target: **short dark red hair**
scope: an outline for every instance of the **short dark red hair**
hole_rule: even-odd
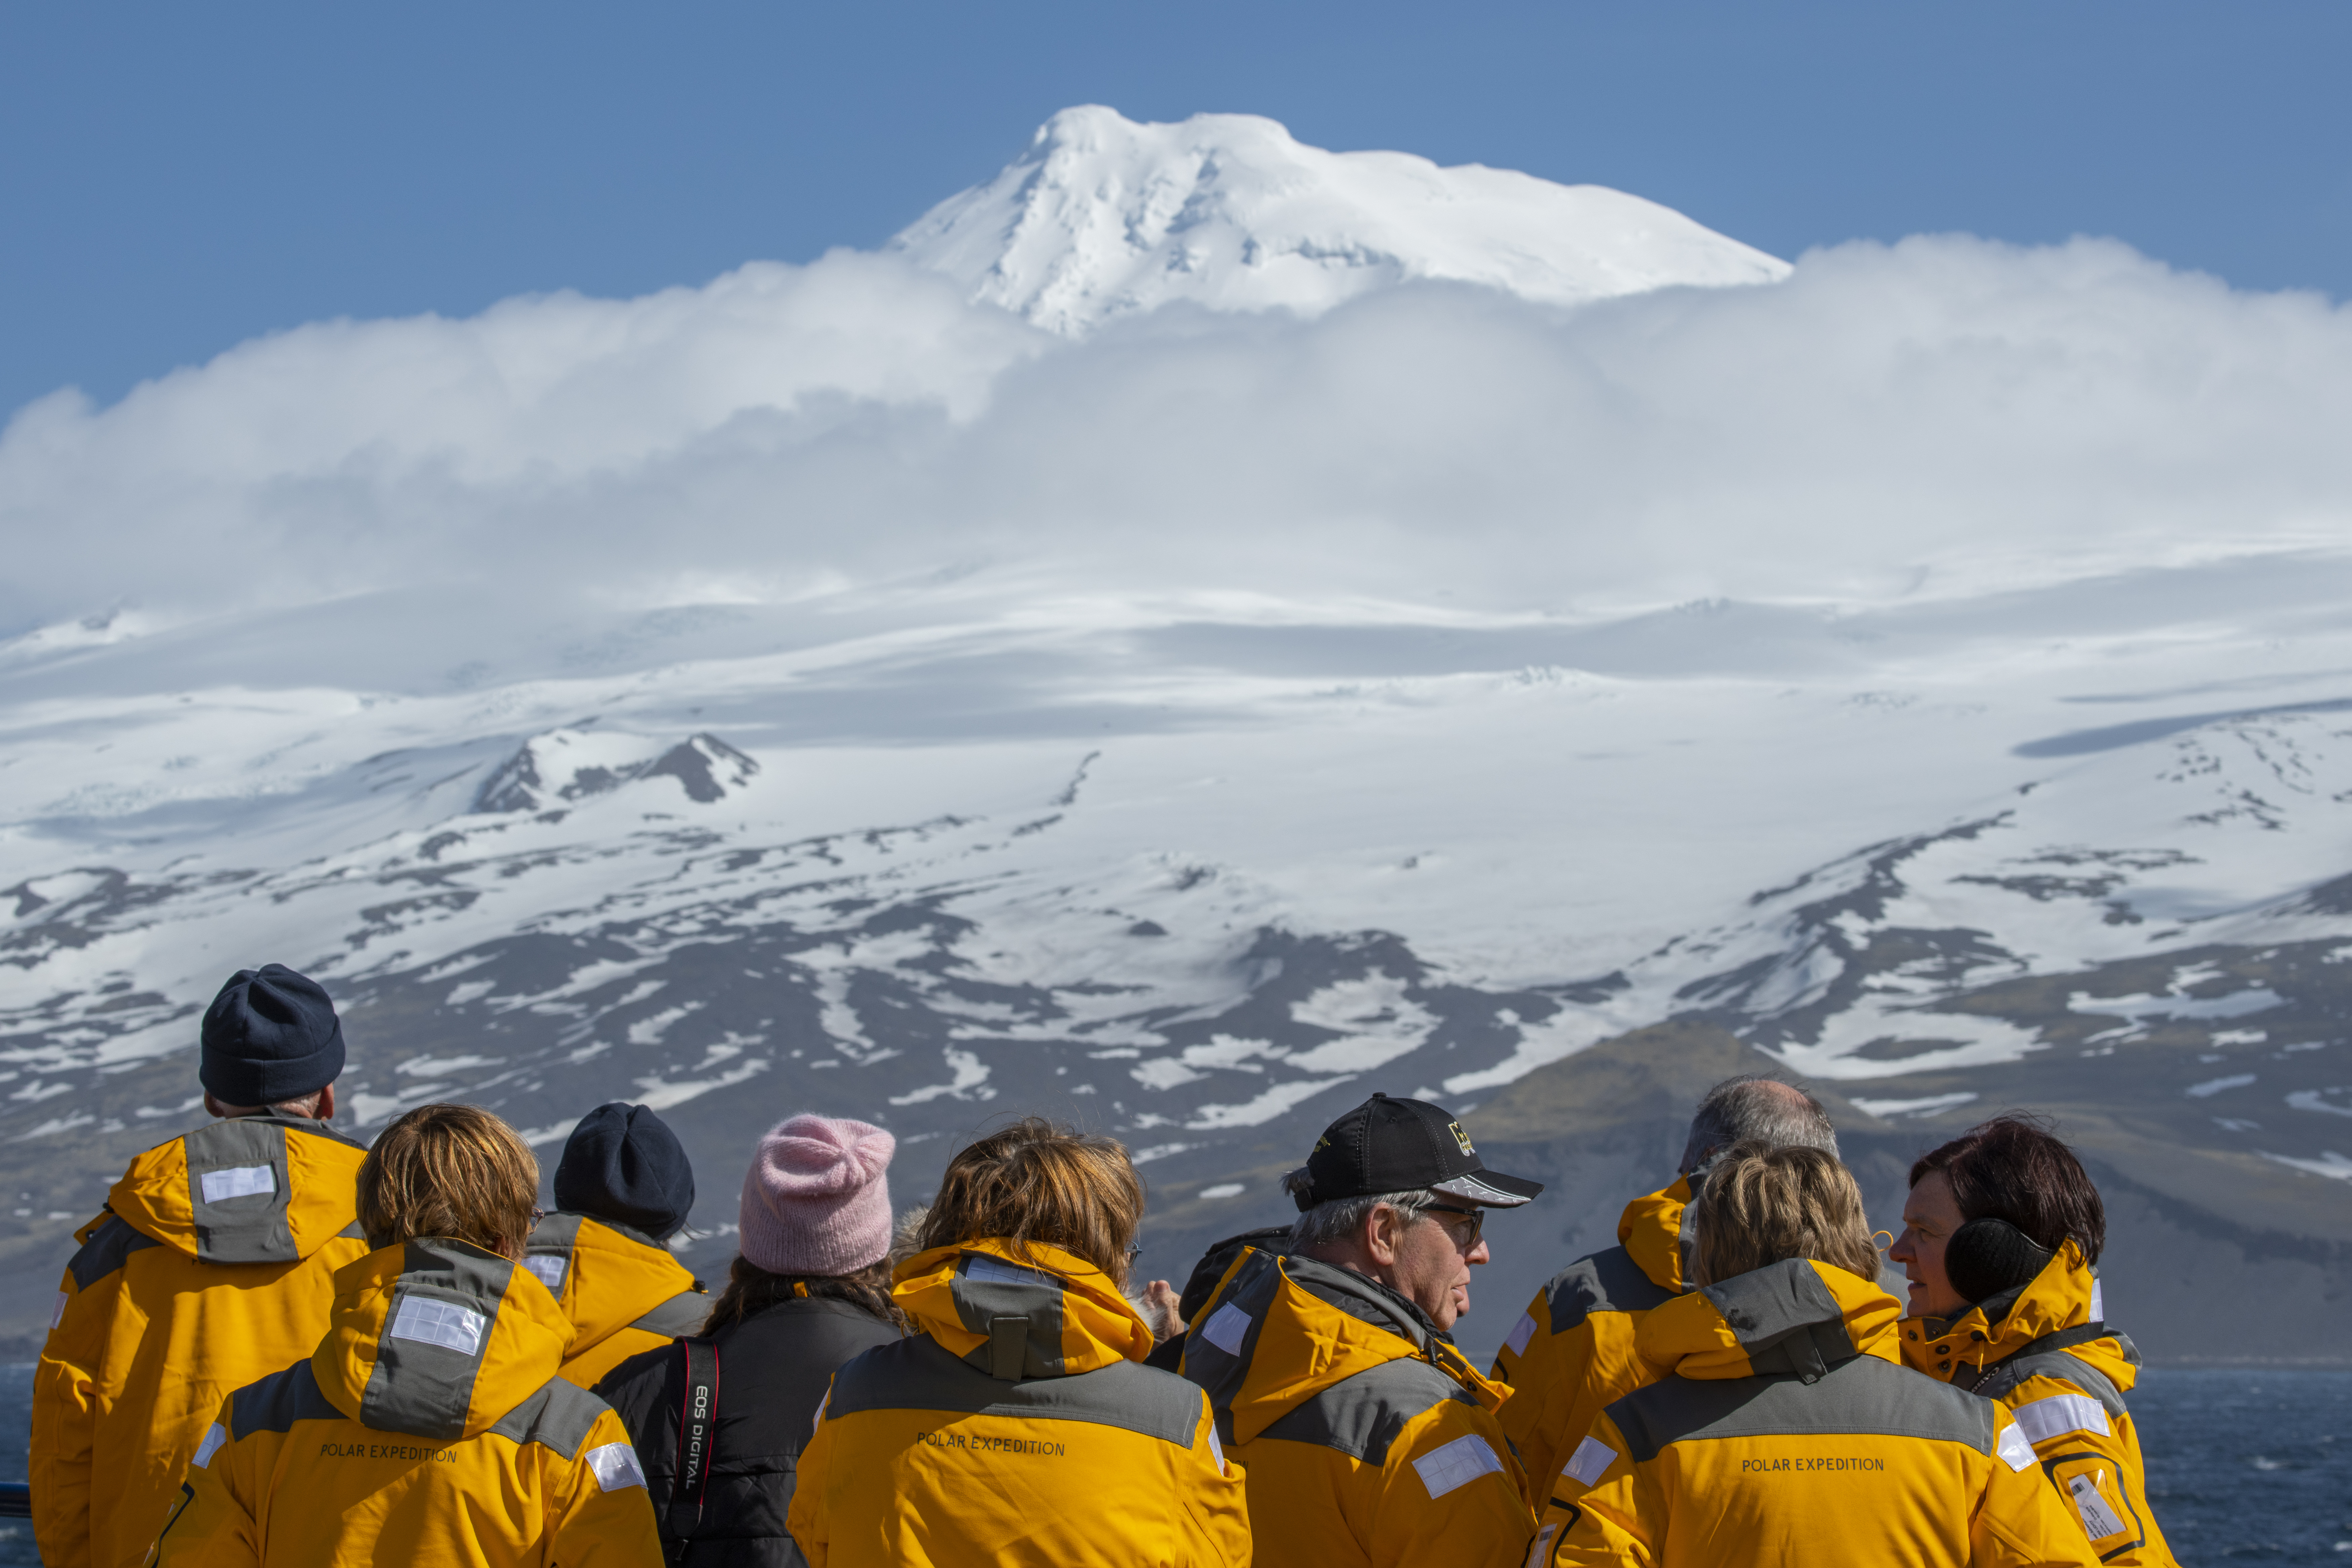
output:
[[[1914,1187],[1928,1173],[1941,1171],[1950,1183],[1960,1212],[1966,1220],[1991,1217],[2007,1221],[2041,1247],[2055,1252],[2070,1237],[2079,1244],[2086,1262],[2095,1264],[2103,1249],[2106,1223],[2099,1193],[2073,1152],[2033,1117],[2010,1112],[1981,1124],[1920,1157],[1911,1168],[1909,1182]]]

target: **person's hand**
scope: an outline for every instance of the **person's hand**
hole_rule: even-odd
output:
[[[1154,1279],[1147,1285],[1143,1297],[1143,1316],[1152,1329],[1156,1340],[1163,1342],[1184,1331],[1186,1326],[1180,1312],[1181,1294],[1165,1279]]]

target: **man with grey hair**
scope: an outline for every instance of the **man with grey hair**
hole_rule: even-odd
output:
[[[1553,1277],[1537,1293],[1500,1351],[1491,1376],[1514,1389],[1500,1422],[1526,1467],[1531,1505],[1540,1510],[1560,1467],[1604,1406],[1655,1379],[1634,1352],[1635,1331],[1648,1311],[1694,1287],[1696,1200],[1713,1155],[1742,1142],[1838,1152],[1835,1130],[1817,1100],[1792,1085],[1759,1073],[1725,1079],[1708,1090],[1696,1110],[1675,1183],[1629,1203],[1617,1227],[1621,1245],[1580,1258]]]
[[[1541,1191],[1539,1184],[1486,1169],[1457,1118],[1436,1105],[1378,1094],[1328,1127],[1306,1164],[1283,1180],[1300,1212],[1285,1251],[1245,1247],[1195,1319],[1179,1370],[1207,1390],[1226,1455],[1247,1468],[1255,1561],[1394,1568],[1435,1562],[1491,1568],[1521,1563],[1535,1528],[1519,1467],[1495,1415],[1504,1393],[1476,1373],[1454,1345],[1450,1329],[1469,1305],[1470,1269],[1489,1260],[1482,1226],[1489,1209],[1521,1206]]]

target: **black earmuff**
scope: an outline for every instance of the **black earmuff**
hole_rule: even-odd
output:
[[[1967,1302],[1977,1303],[2031,1282],[2057,1256],[2053,1250],[2039,1246],[2011,1223],[1999,1218],[1984,1217],[1964,1223],[1949,1238],[1944,1255],[1945,1271],[1955,1292]]]

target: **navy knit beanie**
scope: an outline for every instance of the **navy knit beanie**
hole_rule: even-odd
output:
[[[333,1082],[345,1066],[345,1049],[336,1009],[320,984],[282,965],[269,963],[258,970],[240,970],[226,982],[206,1011],[201,1026],[200,1084],[222,1103],[242,1107],[266,1106],[310,1095]]]
[[[611,1101],[583,1117],[567,1142],[553,1178],[553,1193],[558,1209],[617,1222],[663,1242],[686,1225],[696,1196],[691,1163],[674,1133],[649,1107]]]

